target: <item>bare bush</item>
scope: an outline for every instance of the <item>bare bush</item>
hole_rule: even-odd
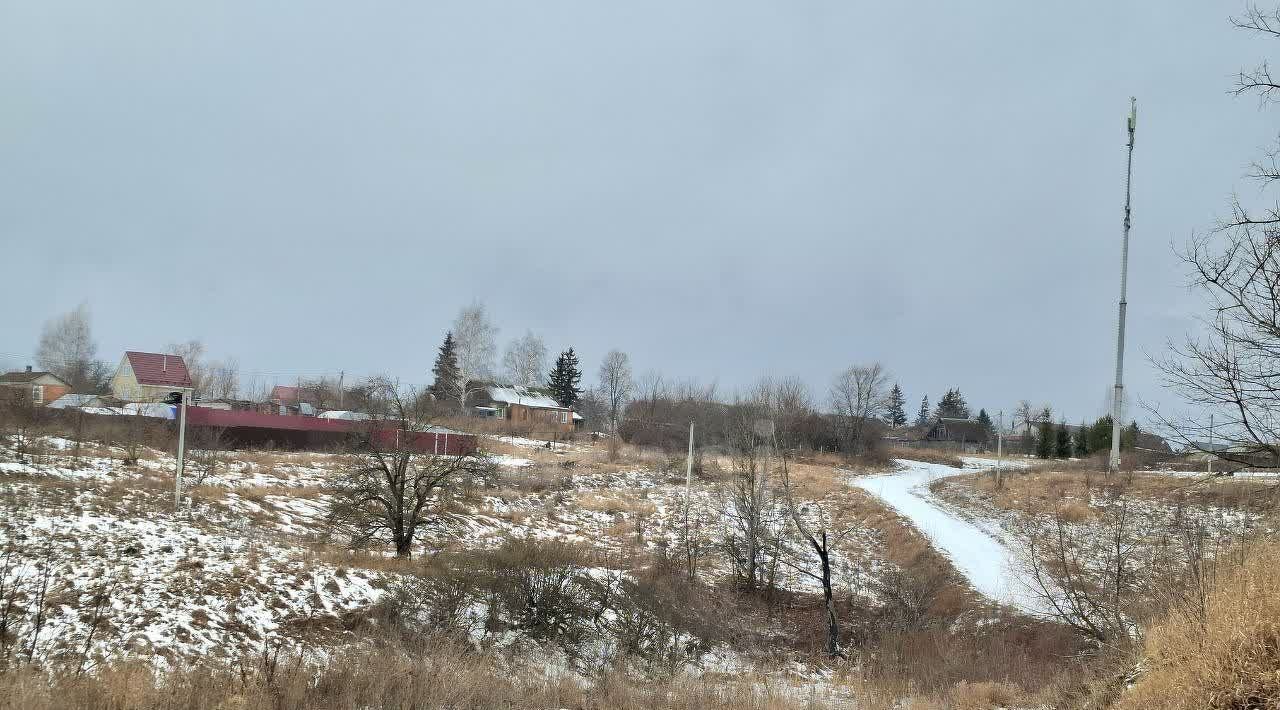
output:
[[[425,431],[430,427],[430,420],[423,408],[423,399],[386,379],[381,388],[394,416],[388,429],[385,421],[373,422],[353,440],[348,468],[328,481],[326,488],[331,497],[327,520],[332,530],[347,537],[353,546],[362,546],[374,540],[387,540],[400,558],[411,556],[414,541],[422,528],[445,526],[454,517],[448,511],[448,504],[454,498],[491,479],[495,469],[492,460],[477,451],[459,456],[421,452],[415,445],[412,434]]]

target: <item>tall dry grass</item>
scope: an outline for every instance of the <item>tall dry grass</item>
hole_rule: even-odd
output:
[[[689,676],[655,679],[613,672],[588,680],[578,676],[501,667],[492,658],[445,641],[432,641],[412,650],[356,650],[338,654],[319,668],[310,668],[291,659],[267,655],[244,663],[211,663],[158,674],[142,663],[105,667],[95,674],[45,673],[29,668],[0,672],[0,710],[313,710],[465,708],[561,708],[636,710],[644,708],[788,710],[812,706],[749,678],[716,683]]]
[[[1130,691],[1123,693],[1113,707],[1117,710],[1164,708],[1168,710],[1271,710],[1280,709],[1280,544],[1270,544],[1257,550],[1242,563],[1222,572],[1209,594],[1204,614],[1176,612],[1148,632],[1145,643],[1147,671]]]

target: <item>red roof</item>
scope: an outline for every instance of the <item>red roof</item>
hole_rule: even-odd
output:
[[[270,399],[285,403],[296,403],[302,400],[303,393],[300,387],[292,386],[282,386],[278,385],[273,387],[270,395]]]
[[[186,365],[182,357],[178,355],[127,351],[126,356],[137,382],[141,385],[163,387],[188,388],[192,387],[192,382]]]

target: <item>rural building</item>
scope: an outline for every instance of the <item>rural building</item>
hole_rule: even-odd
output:
[[[317,404],[313,394],[302,387],[292,386],[277,386],[272,389],[269,400],[276,413],[283,415],[293,414],[307,416],[315,416]]]
[[[180,355],[128,351],[124,355],[110,384],[112,395],[118,399],[129,402],[162,402],[174,392],[192,389],[192,382],[185,362]]]
[[[563,407],[550,396],[522,386],[508,387],[492,386],[485,389],[480,399],[481,403],[472,410],[476,416],[506,420],[517,426],[527,426],[531,429],[564,433],[572,432],[584,419],[569,407]]]
[[[0,375],[0,387],[4,388],[3,393],[7,400],[11,398],[38,406],[42,406],[58,399],[69,392],[71,388],[69,384],[52,373],[41,371],[33,371],[29,365],[24,371],[10,372]]]
[[[925,436],[926,441],[945,444],[972,453],[985,449],[989,441],[991,433],[981,423],[974,419],[940,418],[933,425]]]

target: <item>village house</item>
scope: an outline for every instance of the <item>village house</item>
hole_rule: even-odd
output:
[[[125,402],[163,402],[170,398],[173,393],[192,389],[192,382],[185,361],[178,355],[129,351],[124,355],[110,384],[112,395]]]
[[[0,375],[0,388],[4,388],[2,393],[6,399],[21,401],[37,406],[42,406],[56,400],[69,392],[71,388],[69,384],[52,373],[43,371],[34,371],[30,365],[24,371],[10,372]]]
[[[990,440],[991,434],[979,421],[972,419],[948,418],[939,418],[933,425],[925,436],[926,441],[946,444],[969,453],[975,453],[986,449]]]
[[[484,389],[479,398],[479,403],[473,410],[475,416],[506,420],[517,426],[526,426],[533,430],[563,433],[571,433],[584,419],[570,407],[564,407],[548,395],[520,386],[511,387],[491,386]]]

